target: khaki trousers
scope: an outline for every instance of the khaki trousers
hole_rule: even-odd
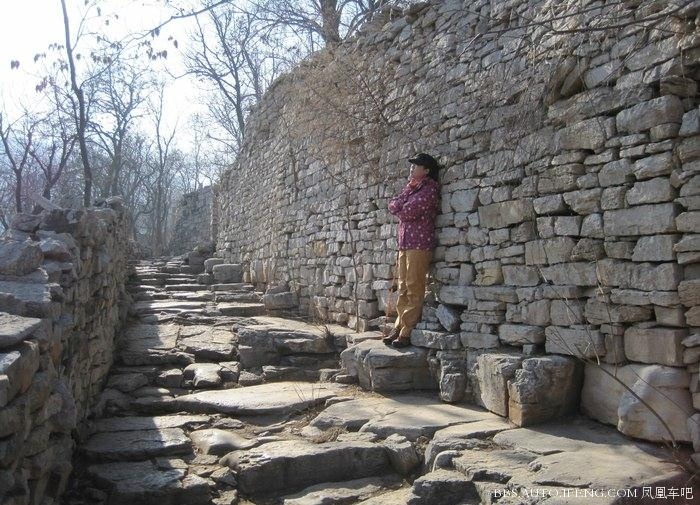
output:
[[[432,257],[432,251],[412,249],[399,251],[397,264],[398,268],[398,284],[397,317],[394,327],[400,330],[399,337],[408,339],[412,330],[421,318],[426,286],[426,277]]]

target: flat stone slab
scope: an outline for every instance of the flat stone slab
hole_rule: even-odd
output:
[[[322,505],[348,503],[353,503],[358,500],[366,499],[381,492],[390,486],[395,488],[401,482],[397,479],[371,477],[343,482],[331,482],[319,484],[311,486],[296,494],[283,498],[283,505]]]
[[[150,461],[130,462],[109,463],[89,466],[86,473],[109,492],[109,505],[129,505],[157,503],[185,503],[189,505],[207,505],[211,503],[211,495],[206,481],[194,475],[185,476],[186,472],[185,468],[160,468]]]
[[[224,328],[199,325],[193,325],[189,326],[180,326],[177,342],[177,346],[186,352],[194,354],[197,359],[205,359],[229,361],[234,356],[237,338],[233,332]]]
[[[153,430],[160,430],[170,428],[179,428],[195,426],[208,423],[211,418],[205,415],[172,415],[170,416],[136,417],[125,417],[105,418],[97,420],[93,426],[93,432],[111,432],[130,431]]]
[[[193,443],[202,454],[212,454],[221,456],[235,450],[242,450],[252,448],[260,443],[255,439],[250,439],[233,432],[221,429],[211,428],[191,432],[190,437]]]
[[[234,301],[230,302],[217,302],[216,306],[218,310],[222,315],[229,316],[248,317],[255,316],[259,316],[265,313],[265,307],[263,303],[249,302],[237,302]]]
[[[531,452],[508,449],[482,450],[463,450],[462,455],[452,461],[454,468],[473,480],[488,481],[506,484],[514,475],[528,472],[528,465],[537,458],[537,454]]]
[[[180,410],[202,413],[222,413],[249,416],[269,414],[285,414],[301,410],[323,402],[338,395],[341,390],[338,386],[331,384],[318,384],[303,382],[280,382],[239,388],[200,392],[181,396],[169,402],[167,406]]]
[[[424,461],[429,469],[432,465],[436,457],[440,452],[448,450],[460,450],[476,446],[478,441],[486,438],[505,430],[518,428],[517,426],[511,423],[505,418],[498,418],[457,424],[436,431],[425,450]]]
[[[0,312],[0,349],[12,346],[24,340],[37,332],[43,332],[41,319],[33,318],[23,317],[2,312]]]
[[[145,459],[149,457],[183,454],[190,454],[192,449],[190,440],[181,428],[165,428],[134,431],[100,432],[93,435],[82,448],[85,455],[92,460],[112,461]]]
[[[658,446],[642,442],[637,442],[623,435],[616,430],[602,424],[582,418],[578,418],[567,424],[548,423],[538,425],[532,428],[519,428],[500,432],[493,437],[494,442],[500,445],[544,455],[566,451],[575,451],[607,445],[611,446],[632,447],[636,451],[638,446],[651,453],[660,456],[664,454]]]
[[[359,429],[363,432],[370,432],[385,437],[395,433],[400,434],[413,441],[420,436],[431,436],[438,430],[453,425],[473,421],[491,420],[496,421],[502,418],[478,407],[470,407],[446,404],[436,398],[406,394],[388,397],[366,398],[335,403],[327,408],[309,424],[320,429],[327,429],[334,426],[341,426],[350,429]]]
[[[58,315],[60,308],[58,304],[51,301],[51,296],[47,284],[41,283],[32,283],[12,281],[0,281],[0,310],[22,315],[23,316],[41,318]]]
[[[139,301],[134,304],[134,309],[137,314],[148,314],[160,312],[172,313],[176,313],[198,311],[203,311],[206,307],[206,303],[201,302],[187,301],[159,300],[157,301]]]
[[[192,357],[188,357],[178,353],[177,344],[180,329],[179,325],[169,324],[154,325],[148,324],[139,324],[128,327],[119,339],[117,355],[122,362],[127,365],[142,365],[172,363],[184,363],[194,361]]]
[[[368,442],[330,442],[315,444],[301,440],[268,443],[244,452],[240,451],[229,454],[222,460],[237,471],[240,491],[253,495],[295,491],[310,485],[337,481],[342,478],[353,479],[380,475],[388,472],[390,465],[387,453],[382,446]]]
[[[515,474],[509,483],[529,487],[543,486],[588,488],[593,489],[619,489],[644,485],[677,485],[684,478],[676,465],[668,461],[669,457],[660,446],[636,441],[626,437],[613,429],[586,419],[577,419],[568,425],[557,424],[539,425],[535,428],[519,428],[498,433],[493,439],[495,443],[513,450],[536,454],[537,458],[530,463],[530,471]]]

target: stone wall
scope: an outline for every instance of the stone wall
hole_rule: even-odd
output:
[[[522,424],[540,420],[550,397],[558,402],[549,413],[562,413],[580,405],[582,411],[635,437],[657,440],[671,437],[640,399],[661,410],[676,440],[693,441],[700,450],[698,377],[700,309],[700,119],[697,96],[699,41],[697,4],[674,9],[672,15],[657,15],[668,3],[648,0],[625,3],[524,0],[450,0],[417,4],[403,13],[391,12],[334,52],[321,52],[275,83],[249,119],[248,137],[236,165],[220,181],[218,257],[245,265],[247,282],[287,282],[298,295],[304,311],[363,330],[384,324],[384,298],[392,282],[396,227],[385,206],[406,182],[408,156],[421,149],[439,156],[445,167],[441,174],[441,212],[437,224],[438,244],[432,266],[432,294],[412,343],[428,348],[444,398],[473,400]],[[615,29],[587,29],[608,21]]]
[[[167,250],[169,254],[178,255],[191,251],[198,245],[208,245],[212,243],[212,208],[213,190],[211,186],[207,186],[196,191],[183,195],[177,202],[174,210],[171,237]]]
[[[0,502],[4,504],[57,504],[71,469],[71,461],[74,445],[73,436],[80,432],[81,423],[90,412],[91,403],[100,391],[113,359],[115,333],[124,321],[129,306],[125,285],[129,270],[127,263],[130,247],[128,215],[117,198],[102,207],[83,210],[52,210],[36,215],[18,214],[0,243]]]

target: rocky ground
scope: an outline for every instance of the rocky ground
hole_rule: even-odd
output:
[[[581,417],[525,429],[514,426],[496,414],[474,406],[442,403],[435,392],[407,392],[385,395],[364,391],[351,383],[339,367],[339,352],[348,346],[379,338],[379,333],[364,333],[360,339],[348,329],[267,314],[260,294],[244,283],[203,285],[179,263],[162,261],[138,263],[132,291],[136,301],[133,318],[119,340],[116,362],[78,448],[72,480],[64,501],[68,505],[91,504],[277,504],[292,505],[363,504],[421,504],[642,503],[642,486],[662,487],[674,494],[663,503],[693,503],[700,491],[689,499],[689,476],[678,470],[662,447],[630,440],[611,428]],[[638,498],[619,500],[626,489]]]

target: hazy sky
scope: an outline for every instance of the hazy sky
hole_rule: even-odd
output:
[[[50,43],[63,43],[64,35],[60,0],[4,0],[0,24],[0,102],[4,102],[7,111],[17,110],[18,103],[29,105],[36,102],[37,96],[34,88],[39,81],[40,68],[33,62],[34,55],[45,51]],[[102,17],[92,17],[91,26],[108,31],[117,39],[129,32],[137,32],[151,29],[172,14],[157,6],[158,1],[130,0],[101,0]],[[176,120],[183,126],[192,112],[199,111],[197,85],[191,78],[170,79],[166,100],[166,122],[172,126]],[[177,76],[183,73],[181,54],[166,40],[170,35],[178,39],[180,50],[187,45],[187,34],[192,25],[192,20],[178,20],[169,24],[162,30],[159,42],[162,47],[167,47],[169,56],[164,65]],[[68,8],[71,13],[73,34],[77,33],[77,26],[82,16],[78,11],[83,5],[83,0],[68,0]],[[20,60],[20,69],[11,70],[10,64],[14,60]],[[76,51],[86,50],[84,42],[82,47],[78,46]],[[117,13],[118,19],[110,15]],[[109,18],[109,25],[103,24]]]

